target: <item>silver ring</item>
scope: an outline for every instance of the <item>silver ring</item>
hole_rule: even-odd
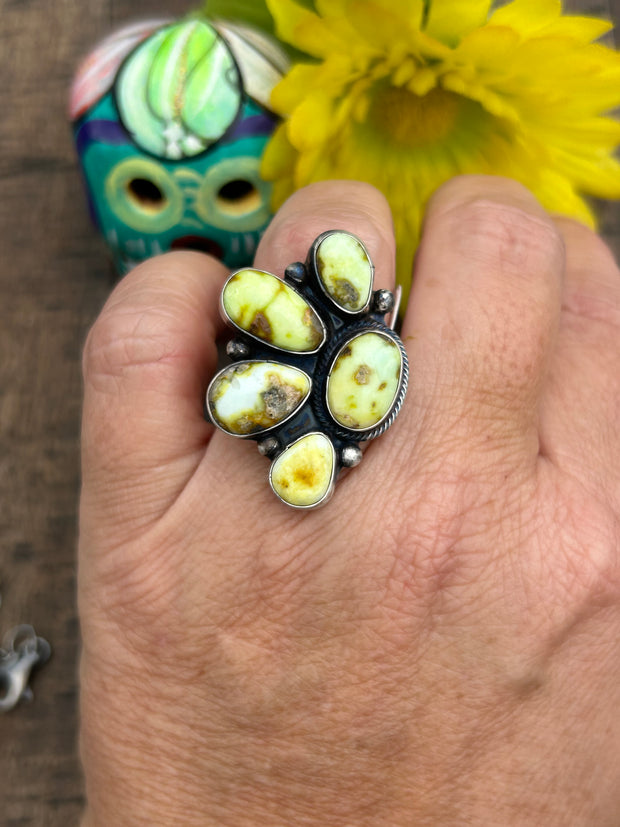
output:
[[[223,318],[237,333],[225,348],[233,363],[216,373],[206,393],[205,418],[228,435],[257,440],[259,452],[272,460],[268,481],[280,501],[299,510],[323,506],[331,497],[341,468],[356,466],[363,458],[359,443],[379,437],[392,425],[402,406],[408,385],[408,361],[404,345],[392,328],[397,311],[397,298],[388,290],[373,290],[374,267],[364,244],[351,233],[332,229],[320,235],[311,246],[305,263],[295,262],[286,268],[283,280],[268,272],[247,267],[232,274],[222,289],[220,308]]]

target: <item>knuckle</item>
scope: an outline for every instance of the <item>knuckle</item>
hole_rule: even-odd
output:
[[[455,242],[464,254],[476,259],[479,264],[510,275],[539,278],[542,273],[548,272],[564,261],[564,247],[561,234],[550,219],[534,214],[523,207],[499,202],[488,198],[478,197],[467,202],[461,203],[452,208],[450,216]]]
[[[341,229],[356,235],[368,249],[373,260],[385,260],[393,244],[386,233],[369,213],[348,208],[327,209],[320,214],[306,215],[301,222],[298,215],[288,215],[279,222],[277,233],[277,245],[286,251],[290,258],[290,251],[304,259],[314,240],[323,232],[330,229]]]
[[[335,229],[353,233],[363,242],[376,264],[380,262],[382,267],[388,269],[394,258],[394,244],[391,215],[385,197],[371,185],[355,181],[318,182],[296,192],[278,213],[265,234],[257,258],[262,259],[269,249],[269,260],[276,272],[283,270],[293,257],[304,260],[310,246],[319,235],[327,230]]]
[[[167,326],[166,312],[162,310],[156,311],[130,307],[104,310],[89,332],[83,352],[83,375],[86,382],[106,377],[119,378],[134,367],[165,363],[174,353]]]

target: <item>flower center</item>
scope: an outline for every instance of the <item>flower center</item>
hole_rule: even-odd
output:
[[[368,122],[395,146],[412,148],[440,142],[453,132],[459,116],[463,100],[460,96],[439,87],[433,89],[423,96],[419,96],[404,88],[383,85],[372,97],[368,115]]]

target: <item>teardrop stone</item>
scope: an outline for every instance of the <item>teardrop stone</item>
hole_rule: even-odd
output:
[[[331,416],[339,423],[348,429],[361,431],[373,428],[387,416],[395,401],[400,387],[403,367],[402,355],[398,346],[390,337],[376,332],[364,332],[351,339],[341,348],[334,361],[327,382],[327,402]]]
[[[287,504],[298,507],[311,507],[326,501],[331,495],[334,483],[336,467],[336,456],[334,447],[328,437],[318,432],[313,432],[302,437],[291,445],[273,462],[270,472],[270,483],[275,493]]]
[[[241,436],[259,433],[281,423],[296,411],[308,397],[311,387],[311,380],[304,372],[293,367],[273,362],[248,361],[237,363],[226,368],[216,375],[209,388],[207,396],[207,405],[213,420],[227,433]]]
[[[350,312],[359,312],[367,306],[373,285],[373,266],[362,244],[353,236],[344,232],[336,232],[327,236],[319,245],[316,252],[316,261],[319,277],[326,292],[339,307]]]
[[[304,298],[283,281],[269,273],[252,269],[244,269],[232,275],[227,282],[222,293],[222,301],[225,312],[234,325],[254,337],[286,351],[297,352],[314,352],[324,343],[325,329],[317,314]]]

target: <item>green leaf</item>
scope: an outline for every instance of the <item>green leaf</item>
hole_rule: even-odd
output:
[[[274,34],[274,23],[265,0],[204,0],[203,11],[209,18],[244,22],[272,35]]]
[[[272,37],[276,41],[291,60],[306,62],[310,60],[309,56],[278,38],[275,31],[274,22],[267,5],[266,0],[203,0],[202,12],[208,18],[249,24]],[[315,10],[315,0],[294,0],[297,4],[313,11]]]

